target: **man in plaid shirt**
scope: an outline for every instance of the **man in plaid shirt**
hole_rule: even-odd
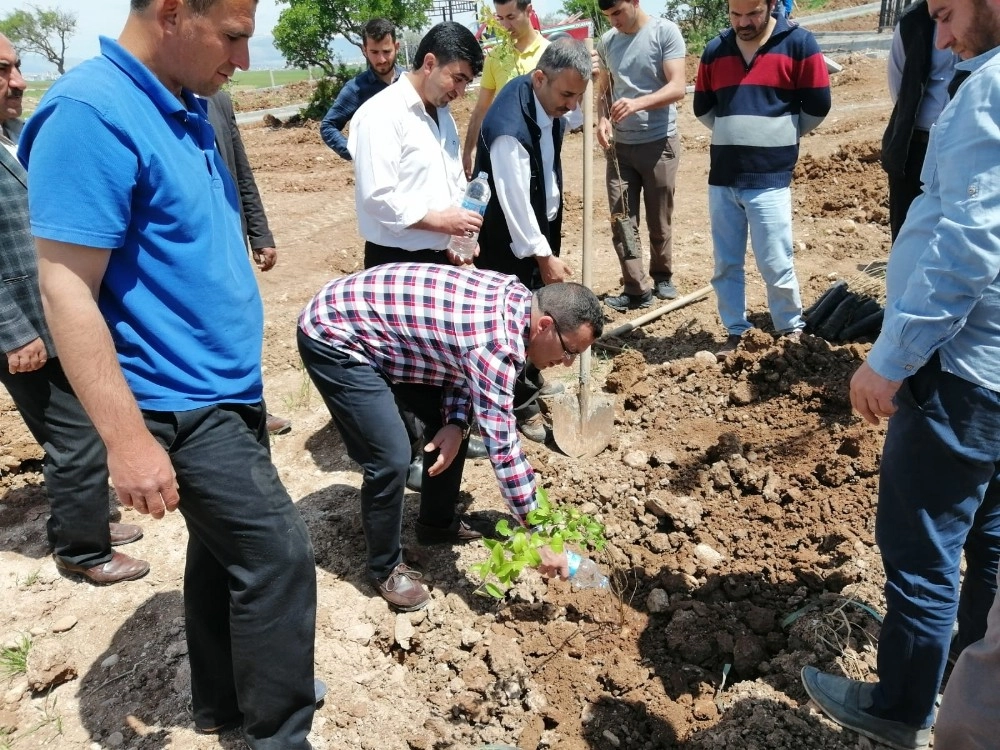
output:
[[[514,277],[486,271],[431,264],[387,264],[329,282],[306,307],[299,318],[298,346],[307,370],[330,411],[351,457],[363,467],[362,520],[367,543],[369,576],[379,593],[400,611],[424,608],[429,598],[416,573],[403,564],[400,538],[404,487],[410,456],[410,443],[393,395],[426,423],[428,478],[422,492],[416,531],[420,544],[470,541],[481,536],[455,515],[471,422],[474,413],[508,508],[522,524],[535,503],[535,476],[521,448],[513,412],[513,393],[518,374],[528,361],[541,368],[570,363],[602,333],[603,317],[598,299],[585,287],[571,283],[555,283],[532,293]],[[566,556],[543,550],[541,572],[566,576]]]

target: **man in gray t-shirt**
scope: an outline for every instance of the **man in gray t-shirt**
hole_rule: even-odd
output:
[[[613,243],[621,265],[624,282],[623,294],[605,297],[605,303],[617,311],[650,307],[654,294],[661,299],[675,299],[678,294],[672,282],[672,214],[680,143],[676,131],[676,103],[685,95],[685,43],[678,27],[669,20],[651,17],[639,7],[638,0],[598,0],[600,9],[614,27],[601,37],[601,69],[598,85],[599,119],[597,137],[607,156],[607,186],[612,222]],[[649,235],[649,264],[647,276],[640,249],[638,208],[640,197],[644,204]]]

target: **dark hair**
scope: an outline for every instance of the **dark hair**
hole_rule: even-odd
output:
[[[531,0],[495,0],[493,5],[505,5],[512,1],[516,3],[516,6],[519,11],[524,12],[531,3]]]
[[[446,21],[433,26],[420,41],[414,57],[413,70],[419,70],[423,65],[425,56],[429,53],[434,54],[439,65],[445,65],[454,61],[464,61],[470,64],[474,76],[479,75],[483,67],[483,51],[473,32],[458,22]]]
[[[622,0],[598,0],[598,5],[599,9],[603,11],[610,10]]]
[[[379,42],[387,36],[391,37],[392,41],[396,41],[396,28],[389,20],[382,18],[375,18],[368,21],[364,26],[362,30],[362,38],[363,44],[369,40]]]
[[[541,56],[535,68],[543,71],[550,80],[562,71],[568,69],[575,70],[585,82],[591,79],[592,71],[591,56],[584,43],[574,38],[560,38],[550,43]]]
[[[219,0],[185,0],[185,3],[190,10],[197,15],[202,15],[209,11]],[[130,0],[130,7],[131,11],[143,11],[149,6],[152,0]],[[253,0],[256,4],[258,0]]]
[[[603,333],[604,315],[599,301],[592,291],[581,284],[573,282],[562,282],[544,286],[534,292],[534,300],[540,310],[552,317],[559,329],[572,332],[584,324],[589,324],[595,339]]]

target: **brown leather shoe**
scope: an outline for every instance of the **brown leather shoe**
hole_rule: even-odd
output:
[[[136,541],[142,538],[143,532],[141,528],[137,525],[111,522],[109,525],[111,544],[113,546],[118,546],[128,544]]]
[[[408,612],[424,608],[429,602],[429,595],[425,588],[418,581],[422,574],[408,567],[403,562],[396,566],[388,577],[382,580],[373,580],[372,584],[383,598],[399,611]]]
[[[291,420],[267,413],[266,428],[269,434],[274,435],[281,435],[290,431],[292,425]]]
[[[84,577],[94,584],[106,585],[140,578],[148,573],[150,567],[148,562],[134,558],[115,550],[111,560],[106,563],[88,568],[66,562],[55,556],[56,567],[62,572],[76,574]]]
[[[482,538],[483,534],[473,529],[470,525],[460,518],[456,518],[449,527],[441,528],[429,526],[418,521],[415,524],[416,535],[419,543],[425,545],[455,543],[464,543]]]

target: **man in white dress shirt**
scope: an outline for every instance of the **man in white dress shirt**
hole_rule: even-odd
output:
[[[457,128],[448,106],[482,70],[483,52],[472,32],[457,22],[443,22],[433,27],[420,42],[414,60],[413,70],[401,76],[396,84],[375,95],[356,112],[347,144],[355,165],[355,186],[359,231],[365,241],[365,268],[389,262],[422,262],[463,264],[469,262],[445,250],[451,236],[479,231],[482,219],[476,212],[459,207],[467,183],[461,161]]]
[[[565,123],[561,116],[575,109],[591,78],[591,56],[583,43],[573,39],[558,39],[545,49],[534,72],[512,79],[498,94],[483,120],[477,151],[475,172],[488,173],[492,194],[483,221],[477,267],[517,276],[530,290],[570,279],[571,271],[560,258],[562,209],[562,175],[560,154]],[[537,400],[544,385],[538,368],[526,367],[515,391],[515,412],[522,435],[541,443],[547,436]]]

